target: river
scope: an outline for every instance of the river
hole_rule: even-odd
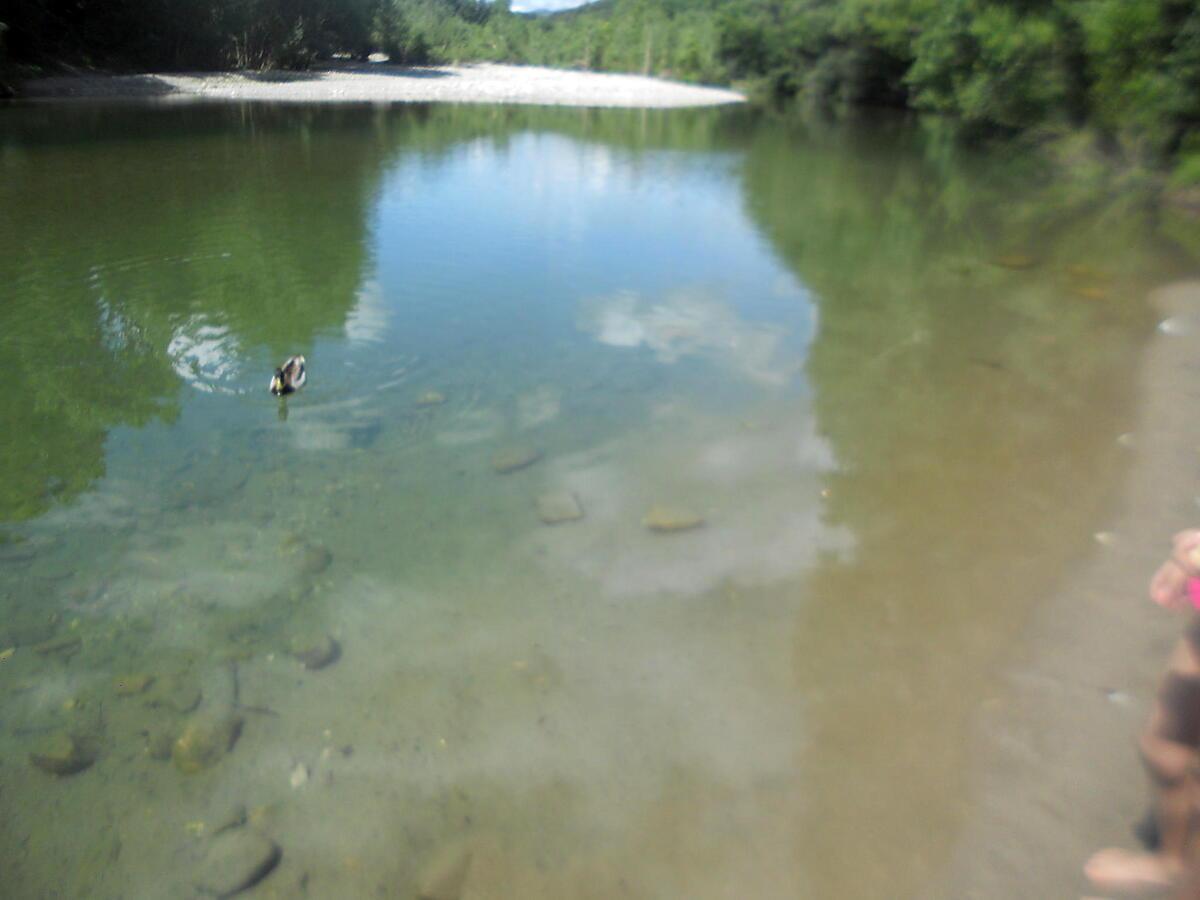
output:
[[[1026,151],[961,147],[933,123],[881,115],[793,119],[742,109],[654,112],[459,107],[168,105],[15,105],[0,112],[0,861],[7,897],[180,898],[266,874],[248,897],[923,897],[944,874],[979,785],[972,730],[1028,625],[1081,560],[1104,550],[1140,407],[1134,376],[1158,322],[1147,293],[1200,267],[1137,192],[1092,160],[1062,170]],[[275,365],[304,354],[309,383],[283,400],[266,390]]]

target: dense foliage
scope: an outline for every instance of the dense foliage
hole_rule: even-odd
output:
[[[229,66],[260,67],[304,65],[315,58],[336,51],[367,52],[380,0],[0,0],[0,20],[9,26],[5,35],[7,51],[17,60],[63,59],[78,62],[121,66],[219,68]]]
[[[603,0],[573,12],[541,16],[512,14],[506,0],[142,0],[6,0],[0,4],[6,50],[16,59],[70,59],[96,63],[163,67],[300,66],[336,52],[360,56],[377,49],[407,63],[488,60],[646,73],[709,82],[740,81],[772,94],[813,100],[882,103],[952,114],[972,130],[1021,130],[1035,125],[1092,122],[1142,157],[1200,153],[1200,5],[1193,0]]]

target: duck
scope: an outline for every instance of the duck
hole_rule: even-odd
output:
[[[276,396],[281,396],[295,392],[304,386],[306,381],[305,356],[297,355],[289,358],[275,371],[270,383],[270,392]]]

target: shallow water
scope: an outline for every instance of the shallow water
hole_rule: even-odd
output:
[[[6,897],[187,897],[214,875],[213,834],[242,806],[249,822],[222,834],[265,833],[283,855],[253,896],[416,896],[438,869],[468,859],[461,897],[917,897],[945,860],[969,801],[970,720],[1030,614],[1095,541],[1128,463],[1138,353],[1155,326],[1146,290],[1198,268],[1136,196],[1095,171],[1067,179],[1006,148],[968,153],[919,123],[888,119],[790,122],[738,110],[658,113],[469,108],[47,105],[0,110],[0,652],[0,765],[0,857]],[[237,739],[194,766],[177,744],[220,715],[241,722]],[[308,357],[309,386],[282,403],[266,393],[272,367],[294,352]],[[44,773],[29,758],[69,733],[90,766],[66,777]],[[555,526],[539,521],[538,497],[567,491],[584,516]],[[656,504],[704,521],[690,531],[655,533],[642,521]],[[328,635],[341,651],[327,667],[307,670],[295,653]],[[497,453],[542,454],[518,472],[497,473]]]

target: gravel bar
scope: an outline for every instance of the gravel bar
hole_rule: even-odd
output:
[[[29,80],[22,87],[24,99],[137,99],[146,98],[319,103],[348,102],[405,103],[430,102],[509,104],[590,107],[658,108],[709,106],[744,102],[745,96],[732,90],[681,83],[637,75],[584,72],[525,66],[482,64],[460,66],[404,67],[381,63],[296,71],[115,75],[82,74]]]

